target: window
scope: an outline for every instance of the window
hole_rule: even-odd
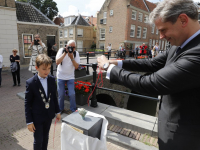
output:
[[[100,43],[99,46],[100,49],[104,50],[104,46],[105,48],[104,43]]]
[[[107,12],[104,12],[104,18],[107,18]]]
[[[130,37],[135,37],[135,25],[131,25]]]
[[[143,28],[143,39],[146,39],[147,32],[147,28]]]
[[[156,33],[158,36],[158,29],[156,29]]]
[[[64,31],[60,30],[60,38],[64,37],[63,36],[63,32]]]
[[[103,20],[103,24],[106,24],[107,19],[105,17]]]
[[[148,15],[145,15],[144,18],[144,23],[148,23]]]
[[[77,29],[77,36],[79,37],[83,37],[83,29]]]
[[[109,28],[109,32],[112,32],[113,28],[111,25]]]
[[[138,20],[139,22],[143,22],[142,21],[143,14],[141,13],[139,13]]]
[[[68,42],[66,41],[64,41],[64,46],[65,48]]]
[[[110,16],[113,16],[113,10],[110,10]]]
[[[60,41],[60,48],[63,48],[63,43],[64,42]]]
[[[82,52],[83,50],[83,41],[79,41],[78,39],[77,44],[77,51]]]
[[[64,32],[64,36],[67,37],[68,37],[68,32],[67,28]]]
[[[137,38],[141,38],[141,28],[142,27],[138,26],[137,31]]]
[[[100,29],[100,40],[105,40],[105,29]]]
[[[153,45],[151,46],[155,46],[155,40],[153,40]]]
[[[69,37],[73,37],[73,29],[71,29],[73,28],[69,29]]]
[[[136,20],[136,11],[134,10],[132,10],[132,17],[130,17],[134,20]]]
[[[23,42],[23,47],[24,57],[26,58],[27,57],[31,57],[32,53],[32,51],[30,50],[28,50],[28,48],[30,45],[33,39],[33,35],[31,34],[22,34],[23,39],[22,44]]]
[[[64,19],[64,23],[65,25],[69,25],[74,21],[75,17],[68,17]]]
[[[154,33],[154,30],[155,26],[156,25],[152,24],[152,28],[151,33]]]
[[[151,50],[152,47],[152,39],[149,40],[149,46]]]

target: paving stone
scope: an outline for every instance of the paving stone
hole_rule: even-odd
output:
[[[120,133],[120,134],[124,134],[123,133],[125,129],[126,128],[123,128]]]
[[[145,142],[148,136],[145,134],[144,133],[143,139],[140,141]]]
[[[150,144],[153,145],[153,143],[155,139],[156,138],[151,137],[150,140]]]
[[[149,134],[144,142],[150,144],[150,140],[151,136],[150,138]]]
[[[134,139],[136,139],[138,132],[135,131],[133,136],[131,137]]]
[[[136,137],[136,140],[139,140],[141,136],[141,134],[139,132]]]
[[[155,139],[153,145],[154,146],[158,145],[157,144],[158,139]]]
[[[120,133],[121,132],[123,128],[121,127],[120,127],[117,132],[118,133]]]
[[[108,124],[107,129],[108,130],[110,128],[111,124]]]
[[[111,131],[113,129],[114,125],[113,125],[108,129]]]
[[[112,130],[114,132],[117,127],[117,125],[115,125]]]
[[[134,131],[131,131],[129,137],[132,138],[134,134]]]
[[[124,128],[124,132],[122,134],[126,136],[127,130],[128,129]]]
[[[131,131],[132,130],[128,129],[126,135],[126,136],[130,136],[129,135]]]
[[[120,127],[118,125],[114,132],[117,132],[118,131]]]

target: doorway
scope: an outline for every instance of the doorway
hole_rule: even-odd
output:
[[[54,56],[52,53],[52,48],[51,50],[52,47],[55,43],[55,35],[50,35],[52,36],[47,36],[47,53],[49,57]]]

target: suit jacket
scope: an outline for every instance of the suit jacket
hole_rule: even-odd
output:
[[[47,83],[47,92],[48,94],[46,98],[45,92],[39,79],[37,74],[34,75],[34,76],[26,81],[25,103],[25,109],[26,123],[37,122],[42,122],[46,119],[53,119],[55,116],[55,114],[60,112],[57,99],[56,92],[57,91],[56,88],[55,78],[49,75],[48,74]],[[44,93],[44,96],[47,102],[50,95],[51,100],[50,101],[50,105],[49,109],[47,109],[45,108],[45,104],[42,99],[39,89],[41,89],[42,93]]]
[[[178,47],[174,46],[150,60],[123,60],[123,69],[119,68],[116,66],[111,70],[110,75],[110,82],[119,84],[124,85],[137,92],[145,94],[163,95],[161,101],[158,120],[158,135],[161,140],[166,143],[169,139],[167,132],[184,134],[189,137],[196,136],[200,134],[200,39],[200,34],[192,40],[184,47],[176,53]],[[152,74],[145,76],[132,73],[125,70],[139,71],[146,72],[152,72]]]

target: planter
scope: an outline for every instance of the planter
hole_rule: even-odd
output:
[[[82,106],[86,104],[87,104],[87,99],[88,101],[89,94],[85,95],[80,94],[76,94],[76,104]]]
[[[82,70],[75,70],[75,78],[82,77],[82,76],[86,76],[86,69]]]

